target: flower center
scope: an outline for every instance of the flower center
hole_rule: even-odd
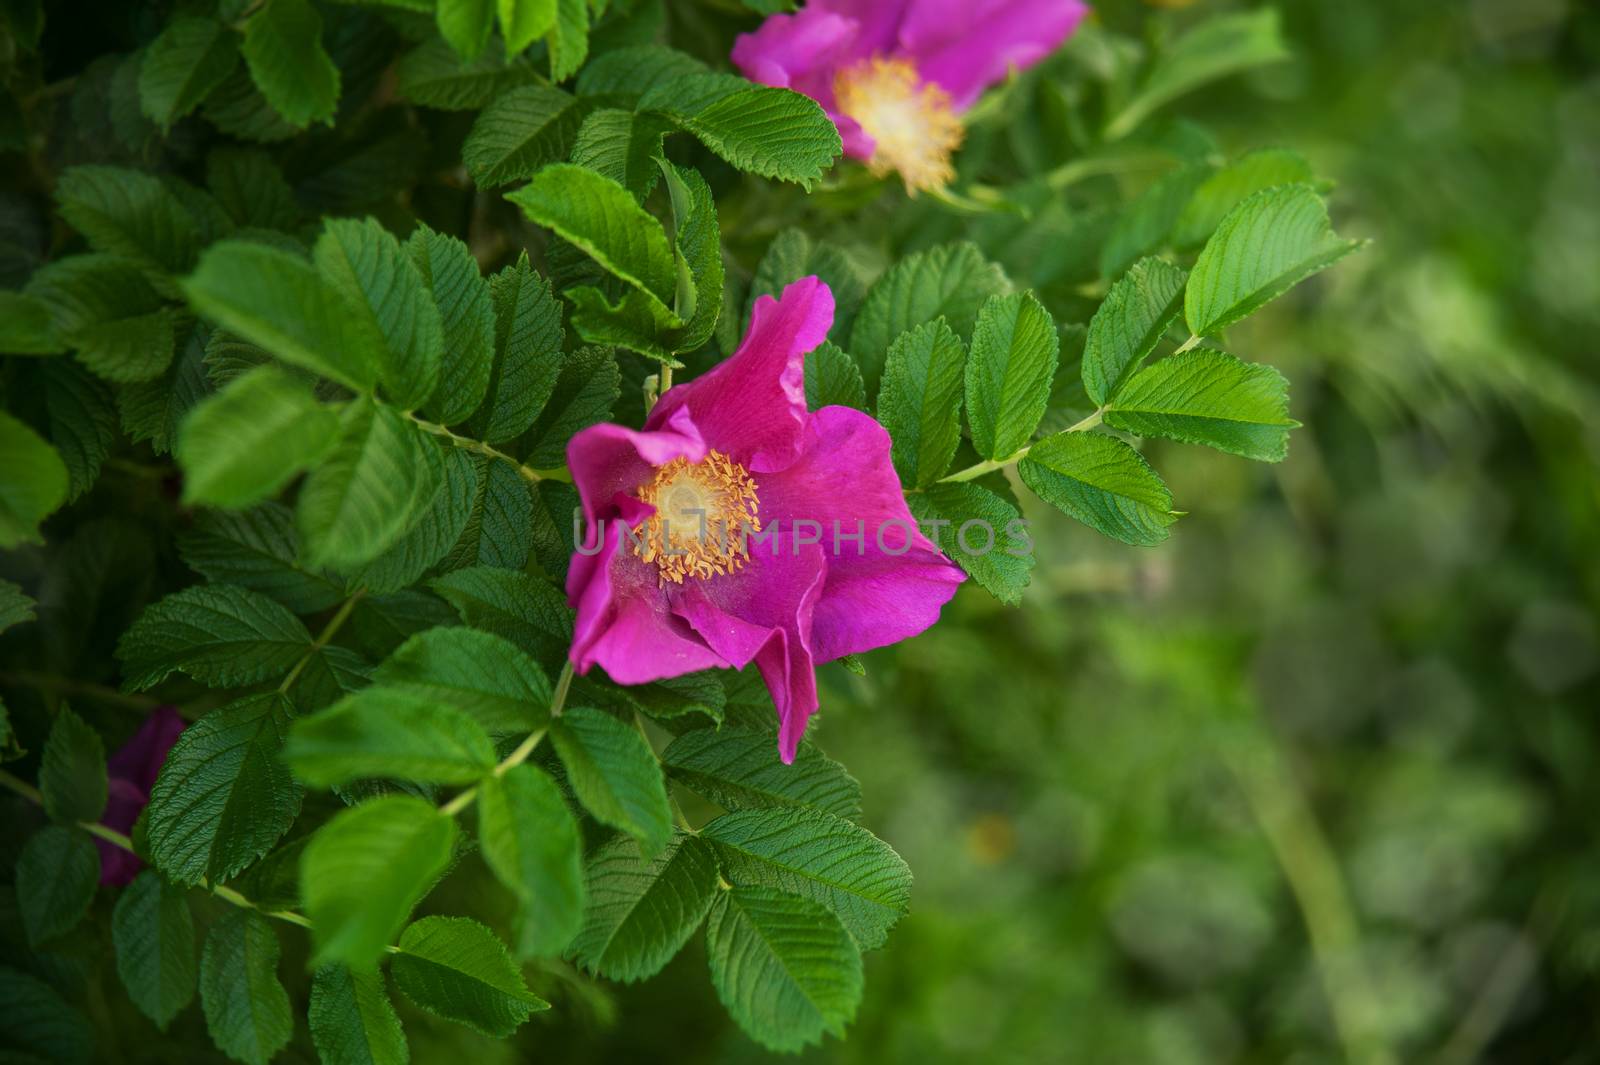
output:
[[[910,195],[948,185],[954,175],[951,157],[962,141],[964,129],[947,92],[934,83],[921,81],[911,60],[874,57],[838,72],[834,82],[838,110],[855,120],[876,144],[868,166],[879,177],[898,170]]]
[[[747,534],[760,531],[756,483],[745,468],[718,451],[710,451],[701,463],[691,463],[681,456],[658,468],[655,478],[639,490],[639,498],[657,509],[631,541],[633,554],[657,566],[661,585],[668,581],[681,584],[687,577],[705,578],[737,571],[749,560]]]

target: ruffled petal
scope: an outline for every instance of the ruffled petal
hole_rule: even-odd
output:
[[[707,373],[662,395],[644,425],[647,431],[669,428],[687,411],[708,447],[718,449],[756,474],[782,469],[794,461],[801,445],[806,417],[803,358],[824,340],[833,321],[834,301],[830,288],[813,275],[791,283],[777,300],[765,295],[756,301],[749,330],[735,354]]]
[[[571,438],[567,447],[568,466],[579,494],[585,518],[591,522],[607,514],[613,501],[620,495],[631,495],[652,478],[656,468],[681,456],[698,463],[705,457],[706,445],[688,410],[680,409],[641,432],[608,423],[598,424],[580,431]]]
[[[1049,55],[1073,32],[1090,9],[1078,0],[919,0],[909,6],[898,32],[899,48],[915,61],[920,76],[945,88],[958,112],[969,107],[986,88],[1005,79],[1011,67],[1024,70]]]
[[[707,581],[687,582],[673,609],[733,668],[742,668],[753,660],[770,690],[779,720],[779,750],[783,762],[792,763],[809,719],[819,707],[811,642],[813,611],[826,579],[827,564],[817,544],[798,544],[782,534],[750,546],[750,562],[738,572]]]
[[[966,576],[917,529],[890,461],[890,434],[870,416],[848,407],[823,407],[809,418],[801,457],[786,470],[763,478],[760,485],[762,517],[785,533],[800,532],[796,520],[816,522],[804,533],[818,532],[827,560],[827,579],[814,611],[811,648],[818,663],[888,645],[918,634],[932,625]],[[997,541],[1003,542],[1004,530],[996,530]]]

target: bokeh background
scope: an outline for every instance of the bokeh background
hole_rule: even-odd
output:
[[[1555,0],[1348,0],[1279,4],[1294,60],[1224,82],[1171,106],[1170,140],[1227,157],[1260,146],[1294,146],[1331,182],[1335,226],[1375,243],[1231,331],[1230,349],[1280,366],[1291,379],[1298,430],[1286,463],[1268,468],[1178,444],[1151,454],[1189,514],[1157,550],[1117,546],[1041,506],[1030,511],[1039,562],[1020,611],[967,587],[938,627],[906,645],[867,656],[865,679],[829,669],[820,742],[863,780],[867,822],[905,855],[917,875],[912,914],[868,964],[868,997],[847,1041],[811,1054],[816,1062],[1498,1062],[1576,1063],[1600,1061],[1600,861],[1596,858],[1600,689],[1600,19],[1592,6]],[[1062,307],[1094,292],[1094,218],[1066,210],[1021,227],[900,205],[885,246],[907,248],[967,235]],[[616,997],[624,1024],[585,1051],[644,1061],[670,1046],[687,1060],[764,1061],[697,991],[703,961],[691,951],[656,981]],[[1043,151],[1047,164],[1071,160],[1045,89],[1014,96],[972,136],[962,173],[989,180]],[[1134,40],[1240,5],[1101,3],[1098,32],[1077,40],[1038,80],[1073,86],[1115,34]],[[838,230],[845,243],[887,220],[880,200]],[[1135,196],[1160,170],[1100,178]]]

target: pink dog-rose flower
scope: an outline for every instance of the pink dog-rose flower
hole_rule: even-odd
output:
[[[1073,32],[1090,9],[1079,0],[809,0],[798,13],[771,15],[756,31],[737,38],[731,60],[750,80],[803,92],[820,103],[837,125],[847,154],[867,162],[876,175],[899,171],[910,193],[942,187],[953,178],[951,157],[965,132],[960,117],[988,87],[1004,79],[1012,69],[1028,68],[1050,54]]]
[[[129,833],[149,800],[150,792],[170,750],[185,727],[185,721],[172,706],[160,706],[150,713],[134,736],[108,759],[108,799],[101,823],[125,834]],[[121,886],[130,883],[137,875],[141,862],[135,855],[97,838],[95,842],[101,856],[101,883]]]
[[[568,445],[569,463],[589,528],[568,572],[567,593],[577,613],[571,659],[579,674],[598,664],[619,684],[639,684],[713,667],[739,669],[754,661],[771,692],[780,722],[779,749],[784,762],[793,761],[808,720],[818,707],[815,665],[903,640],[930,627],[965,576],[915,527],[891,462],[889,433],[866,413],[838,405],[807,412],[803,358],[823,340],[833,320],[834,302],[830,289],[813,275],[790,284],[778,300],[766,295],[756,302],[749,331],[735,354],[710,372],[664,393],[639,432],[608,423],[582,430]]]

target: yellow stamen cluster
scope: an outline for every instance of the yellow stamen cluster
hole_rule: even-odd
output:
[[[654,479],[639,490],[639,499],[656,507],[656,512],[630,539],[635,556],[658,567],[659,583],[681,583],[688,577],[704,578],[735,572],[748,562],[748,534],[759,532],[757,484],[744,467],[719,451],[710,451],[701,463],[691,463],[682,456],[660,467]]]
[[[938,85],[921,80],[912,61],[874,57],[839,72],[835,78],[835,93],[838,110],[856,121],[876,144],[868,166],[879,177],[898,170],[909,194],[941,188],[955,177],[951,157],[963,139],[964,127],[954,111],[950,95]]]

